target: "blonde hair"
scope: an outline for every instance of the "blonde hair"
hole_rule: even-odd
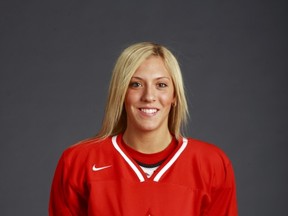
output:
[[[176,138],[182,137],[181,129],[186,122],[189,114],[188,109],[180,67],[174,55],[165,47],[161,45],[149,42],[140,42],[142,43],[137,43],[130,46],[123,51],[117,60],[113,71],[110,83],[108,95],[108,100],[106,105],[105,114],[102,124],[102,127],[97,136],[100,140],[124,132],[127,125],[127,118],[124,103],[125,97],[131,78],[142,62],[152,55],[161,57],[172,79],[174,87],[174,92],[176,100],[175,104],[171,108],[168,122],[168,126],[170,133],[174,134]]]

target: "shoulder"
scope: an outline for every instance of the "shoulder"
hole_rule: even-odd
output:
[[[111,142],[111,138],[109,137],[103,140],[100,140],[96,138],[90,138],[80,141],[77,143],[68,147],[63,153],[61,157],[62,158],[67,161],[84,160],[92,154],[94,155],[102,151],[108,150],[111,145],[109,145]]]
[[[234,174],[232,165],[230,160],[223,150],[216,146],[216,145],[192,138],[188,138],[187,146],[185,151],[186,155],[186,163],[192,164],[194,170],[199,170],[199,174],[204,178],[202,179],[207,179],[207,183],[212,180],[213,184],[213,187],[232,187],[234,180]]]
[[[195,158],[206,163],[216,164],[219,163],[225,166],[227,166],[231,163],[230,160],[224,151],[220,148],[214,144],[209,143],[207,142],[192,138],[186,138],[188,142],[187,143],[187,153],[191,155]]]

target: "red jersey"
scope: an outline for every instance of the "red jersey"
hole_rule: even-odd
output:
[[[100,216],[155,216],[237,216],[236,190],[232,165],[228,158],[220,149],[213,145],[193,139],[181,138],[175,150],[157,169],[149,179],[137,163],[132,159],[123,146],[122,135],[118,135],[101,141],[94,139],[84,141],[65,150],[59,161],[52,184],[49,207],[49,216],[79,216],[83,215]]]

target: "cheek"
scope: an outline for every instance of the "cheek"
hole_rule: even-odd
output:
[[[164,94],[166,95],[161,95],[160,99],[163,105],[169,106],[170,105],[174,102],[174,95],[172,94]]]
[[[131,91],[128,90],[126,94],[124,104],[125,102],[125,106],[129,106],[136,102],[138,100],[138,96],[135,92]]]

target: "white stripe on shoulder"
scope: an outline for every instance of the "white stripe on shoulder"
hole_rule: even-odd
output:
[[[129,158],[121,149],[117,143],[117,135],[112,137],[112,141],[113,145],[115,148],[125,160],[130,166],[136,174],[138,177],[140,181],[141,182],[145,181],[145,179],[139,170],[135,165]]]
[[[158,182],[163,175],[173,164],[184,150],[186,148],[188,141],[186,138],[183,138],[183,142],[181,147],[179,149],[171,159],[160,171],[155,177],[153,180],[153,181]]]

